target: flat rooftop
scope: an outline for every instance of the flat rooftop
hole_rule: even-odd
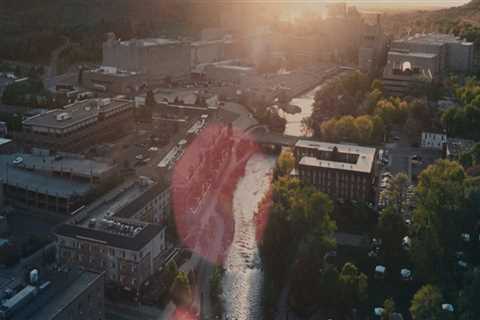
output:
[[[91,219],[96,219],[98,222],[105,218],[117,218],[128,219],[138,211],[156,196],[169,187],[168,185],[159,182],[147,181],[143,182],[140,180],[132,183],[124,184],[112,200],[106,201],[101,205],[89,212],[88,217],[77,224],[88,228]]]
[[[183,43],[181,41],[173,39],[163,38],[147,38],[145,39],[133,39],[125,41],[121,41],[120,44],[125,46],[134,45],[147,47],[148,46],[154,46],[171,45]]]
[[[58,227],[55,232],[58,235],[90,242],[95,243],[99,243],[108,246],[135,251],[140,250],[159,234],[166,226],[165,225],[135,222],[142,225],[141,230],[132,235],[123,234],[119,232],[115,233],[106,231],[102,229],[96,229],[78,225],[68,224],[63,224]],[[134,222],[127,222],[124,224],[131,224]]]
[[[429,59],[433,59],[437,57],[437,54],[428,53],[418,52],[406,52],[394,51],[394,49],[392,49],[392,50],[388,52],[388,55],[400,57],[407,57],[405,58],[411,57]]]
[[[21,166],[22,169],[29,169],[37,171],[65,173],[71,173],[76,176],[88,178],[92,177],[99,177],[111,171],[116,165],[108,162],[104,162],[76,157],[68,156],[54,157],[56,156],[44,156],[29,154],[14,154],[2,156],[10,160],[11,164],[16,159],[20,157],[23,159]]]
[[[53,319],[72,303],[76,298],[90,287],[104,275],[92,272],[78,269],[73,269],[66,272],[57,272],[49,276],[50,280],[50,285],[44,291],[40,291],[32,300],[21,309],[14,313],[12,320],[49,320]]]
[[[66,128],[93,118],[95,121],[100,113],[112,110],[124,105],[131,103],[130,101],[121,99],[89,99],[91,100],[80,101],[66,106],[60,109],[54,109],[27,119],[23,121],[23,125],[50,128],[58,128],[56,129]]]
[[[451,34],[435,33],[429,33],[427,34],[417,34],[413,36],[405,37],[394,41],[393,44],[398,43],[407,43],[422,44],[441,45],[454,42],[461,43],[466,45],[471,44],[463,40],[456,36]]]
[[[61,177],[53,176],[45,172],[32,171],[20,168],[12,164],[12,156],[0,155],[0,178],[5,184],[15,186],[35,192],[47,193],[53,196],[64,198],[69,198],[73,196],[79,196],[84,195],[92,189],[91,185],[87,182],[79,181],[74,179],[72,180],[66,177]]]
[[[304,140],[298,140],[294,147],[313,149],[326,152],[332,152],[335,147],[336,147],[339,153],[354,154],[359,156],[356,163],[352,163],[333,161],[317,159],[318,158],[306,156],[302,157],[299,163],[301,165],[316,167],[327,168],[339,170],[352,171],[363,173],[370,173],[373,168],[376,152],[375,148],[344,144],[337,144]]]
[[[124,78],[129,77],[133,77],[141,74],[141,73],[119,69],[115,67],[103,66],[100,67],[95,69],[85,71],[88,73],[99,74],[115,77]]]
[[[0,138],[0,146],[8,144],[9,143],[13,141],[10,139],[4,138]]]

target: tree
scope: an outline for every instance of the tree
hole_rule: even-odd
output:
[[[425,285],[416,292],[413,298],[411,303],[410,312],[414,320],[439,320],[441,315],[441,306],[443,299],[442,295],[440,291],[437,287],[430,285]]]
[[[384,311],[381,318],[383,320],[391,320],[392,315],[395,311],[395,307],[396,309],[395,303],[393,299],[390,298],[385,300],[383,305]]]
[[[381,212],[378,224],[378,232],[382,240],[382,250],[387,262],[392,265],[396,265],[398,258],[402,252],[402,240],[406,235],[408,230],[402,215],[395,212],[394,211],[391,206],[388,206]]]
[[[319,291],[320,295],[320,301],[321,305],[328,308],[335,307],[338,303],[338,297],[341,291],[339,273],[336,268],[337,267],[331,266],[327,266],[322,272],[320,278],[320,286],[321,290]]]
[[[383,85],[382,81],[378,79],[374,79],[372,82],[371,86],[371,90],[373,91],[377,90],[381,92],[383,92]]]
[[[457,250],[460,240],[459,236],[465,223],[465,208],[466,204],[465,193],[465,172],[459,163],[447,160],[440,160],[423,171],[419,177],[419,182],[416,189],[417,206],[413,213],[412,230],[413,235],[412,248],[412,258],[417,268],[418,273],[427,279],[432,280],[442,274],[446,265],[445,258],[453,255]]]
[[[295,164],[295,159],[291,151],[282,151],[277,160],[277,171],[276,173],[281,176],[289,174],[294,168]]]
[[[178,273],[178,268],[176,263],[173,259],[169,261],[166,266],[165,275],[166,278],[168,283],[171,284],[175,279]]]
[[[348,262],[343,267],[339,277],[341,285],[341,290],[340,299],[344,308],[349,311],[353,307],[360,304],[366,302],[368,295],[368,283],[367,276],[359,271],[357,267],[353,264]]]
[[[224,271],[223,267],[219,266],[215,266],[212,274],[210,280],[210,294],[212,299],[218,299],[222,293],[222,280],[224,272]]]
[[[464,289],[460,292],[459,297],[459,311],[461,320],[469,320],[480,319],[480,305],[478,302],[480,298],[480,270],[473,270],[466,275],[464,282]]]
[[[391,207],[392,211],[398,214],[398,215],[402,215],[406,210],[406,197],[409,181],[408,177],[405,173],[401,172],[391,178],[390,184],[386,191],[386,200],[387,204]]]
[[[358,141],[366,144],[371,143],[372,139],[373,129],[374,124],[370,116],[366,115],[362,116],[360,116],[354,119],[354,124],[356,131],[356,136]]]
[[[187,306],[191,304],[193,296],[192,295],[192,291],[189,280],[188,275],[184,272],[179,272],[176,277],[171,287],[172,298],[176,305],[182,305]]]
[[[311,291],[305,289],[306,287],[317,292],[319,281],[314,279],[319,279],[324,253],[335,248],[334,232],[337,226],[330,216],[333,210],[333,203],[327,195],[319,192],[309,186],[304,185],[298,179],[287,176],[280,176],[272,185],[272,206],[260,246],[260,251],[264,265],[265,275],[266,305],[272,305],[277,298],[290,269],[292,273],[291,280],[290,300],[293,306],[300,309],[315,303],[314,295],[305,295]]]

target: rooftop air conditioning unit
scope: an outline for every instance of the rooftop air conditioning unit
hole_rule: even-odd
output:
[[[71,115],[67,112],[63,112],[56,115],[56,120],[59,121],[63,121],[71,118]]]

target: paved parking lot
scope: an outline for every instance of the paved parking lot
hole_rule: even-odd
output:
[[[412,176],[414,180],[417,175],[424,169],[429,165],[433,163],[438,159],[442,158],[442,153],[440,150],[419,148],[406,146],[395,143],[391,144],[388,144],[385,149],[389,152],[389,163],[385,170],[392,172],[390,173],[395,174],[402,172],[408,173],[409,167],[409,161],[412,157],[416,156],[422,161],[414,161],[412,165]]]

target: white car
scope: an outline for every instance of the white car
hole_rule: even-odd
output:
[[[11,162],[15,165],[17,165],[22,163],[23,162],[23,158],[21,157],[17,157]]]
[[[141,154],[139,154],[135,157],[137,161],[138,160],[143,160],[144,158],[145,157]]]

